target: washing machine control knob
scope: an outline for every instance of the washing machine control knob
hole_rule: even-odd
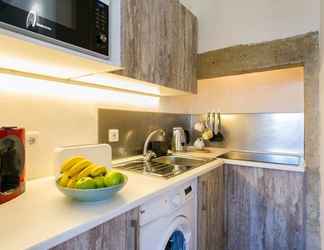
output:
[[[182,201],[181,196],[180,194],[176,194],[172,199],[171,201],[173,206],[177,208],[178,207],[182,205]]]

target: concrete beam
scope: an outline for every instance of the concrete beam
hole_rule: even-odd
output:
[[[199,55],[198,58],[198,79],[206,79],[224,76],[271,70],[303,65],[305,60],[305,55],[307,51],[312,50],[314,44],[318,36],[317,32],[306,33],[308,34],[267,42],[247,45],[241,45],[207,52]]]

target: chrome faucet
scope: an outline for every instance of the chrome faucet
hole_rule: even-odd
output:
[[[150,151],[148,151],[148,146],[150,141],[155,134],[160,133],[160,135],[164,137],[166,134],[164,130],[162,129],[157,129],[153,131],[152,131],[147,137],[145,141],[143,152],[144,160],[147,162],[151,160],[152,158],[156,157],[156,154],[154,152]]]

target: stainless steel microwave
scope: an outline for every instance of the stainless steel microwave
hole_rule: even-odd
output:
[[[109,36],[109,0],[0,0],[0,26],[32,37],[92,55],[108,58],[109,54],[110,41]]]

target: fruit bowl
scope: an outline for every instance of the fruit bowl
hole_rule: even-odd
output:
[[[123,175],[123,183],[114,186],[101,188],[91,189],[81,189],[62,187],[56,180],[56,186],[58,189],[60,191],[65,195],[71,198],[79,201],[88,202],[100,201],[108,199],[118,192],[127,184],[128,178],[126,175]]]

